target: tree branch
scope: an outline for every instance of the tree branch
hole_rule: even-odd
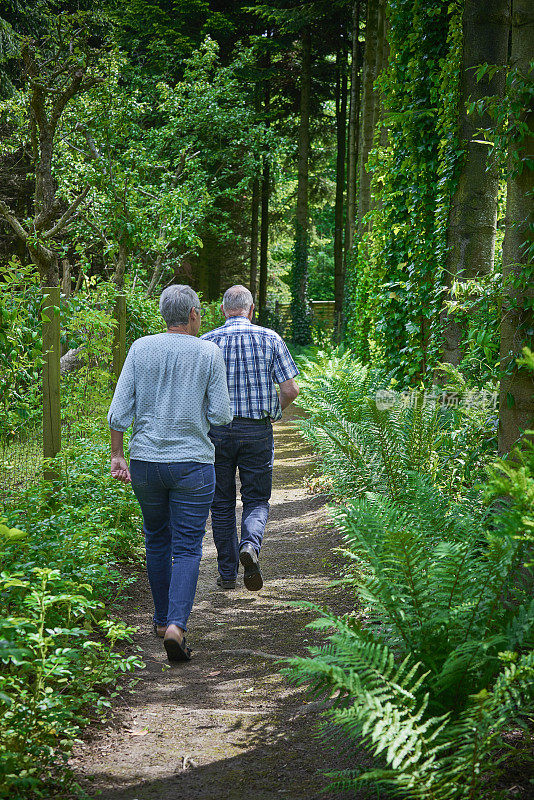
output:
[[[12,213],[7,206],[4,201],[0,200],[0,212],[4,218],[8,223],[12,229],[21,240],[25,242],[28,239],[29,235],[28,233]]]
[[[88,185],[83,191],[67,209],[58,221],[53,227],[53,228],[43,234],[43,239],[50,239],[62,230],[76,211],[79,206],[85,199],[89,192],[90,188]]]
[[[96,144],[93,138],[89,132],[86,128],[82,128],[82,131],[85,138],[91,155],[95,160],[101,160],[101,155],[96,146]]]

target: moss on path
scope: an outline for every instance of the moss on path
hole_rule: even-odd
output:
[[[317,704],[281,677],[276,659],[303,653],[318,636],[304,627],[314,614],[288,605],[291,600],[310,600],[344,611],[351,603],[340,591],[326,588],[336,571],[333,550],[340,542],[329,520],[325,497],[307,494],[305,478],[311,471],[312,457],[292,423],[295,412],[275,427],[276,453],[272,506],[261,558],[264,587],[257,595],[244,589],[240,572],[237,590],[224,592],[216,588],[216,556],[210,532],[206,537],[195,607],[190,619],[188,638],[194,650],[192,662],[168,669],[162,644],[149,629],[151,601],[144,571],[139,576],[124,612],[128,622],[139,627],[136,643],[141,647],[146,665],[132,694],[126,694],[114,713],[114,725],[96,730],[70,761],[76,776],[89,796],[106,800],[241,800],[245,798],[303,800],[333,800],[337,793],[322,793],[328,782],[322,772],[361,762],[362,754],[348,751],[336,740],[325,746],[317,737]]]

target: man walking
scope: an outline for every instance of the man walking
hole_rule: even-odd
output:
[[[219,576],[216,583],[223,589],[235,589],[239,561],[244,566],[244,586],[253,592],[261,589],[263,582],[258,559],[268,515],[271,492],[274,449],[272,422],[281,419],[282,411],[294,401],[300,391],[294,379],[298,370],[282,338],[272,330],[251,324],[254,308],[252,295],[246,287],[237,285],[227,289],[221,306],[227,323],[201,337],[216,343],[222,351],[226,367],[228,386],[233,416],[232,422],[226,425],[212,425],[209,434],[215,448],[216,487],[211,512],[214,541],[217,549]],[[236,518],[236,469],[239,470],[243,508],[240,543],[238,542]],[[279,395],[274,384],[279,384]]]

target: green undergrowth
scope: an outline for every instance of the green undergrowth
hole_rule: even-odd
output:
[[[300,405],[308,411],[300,429],[320,456],[320,463],[336,502],[331,511],[343,536],[346,567],[341,581],[355,596],[355,610],[341,618],[323,609],[312,626],[325,631],[325,645],[311,649],[309,657],[292,659],[286,673],[293,682],[308,685],[318,696],[334,698],[325,723],[340,728],[356,746],[365,745],[376,759],[372,770],[349,770],[331,775],[334,786],[351,792],[367,784],[384,787],[393,796],[423,800],[492,800],[509,797],[506,773],[512,763],[519,763],[527,792],[534,713],[534,603],[533,599],[534,447],[527,442],[508,459],[495,462],[493,408],[458,375],[453,376],[459,401],[451,407],[452,385],[437,400],[422,389],[407,397],[393,391],[389,374],[359,364],[350,353],[329,350],[299,359],[302,370]]]
[[[107,716],[119,677],[143,665],[131,646],[132,629],[119,620],[118,601],[124,598],[129,582],[122,565],[128,561],[140,561],[140,521],[138,508],[130,488],[112,479],[109,474],[109,447],[102,420],[79,429],[76,442],[62,451],[56,462],[61,477],[51,483],[40,480],[6,504],[0,526],[0,797],[49,798],[61,783],[73,780],[65,762],[82,729],[89,721]]]

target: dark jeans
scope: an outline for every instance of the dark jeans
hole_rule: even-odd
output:
[[[154,620],[158,625],[175,624],[185,630],[194,600],[202,551],[202,544],[206,522],[214,492],[215,477],[213,465],[194,462],[158,463],[131,459],[130,470],[133,490],[140,504],[143,516],[148,577],[155,607]]]
[[[209,435],[215,447],[216,488],[211,510],[213,535],[218,555],[218,570],[223,578],[236,578],[239,561],[239,546],[247,542],[259,553],[267,520],[272,486],[272,475],[274,451],[272,424],[268,422],[241,420],[237,418],[226,426],[212,426]],[[236,469],[239,470],[243,508],[241,527],[241,540],[238,544],[236,517]]]

